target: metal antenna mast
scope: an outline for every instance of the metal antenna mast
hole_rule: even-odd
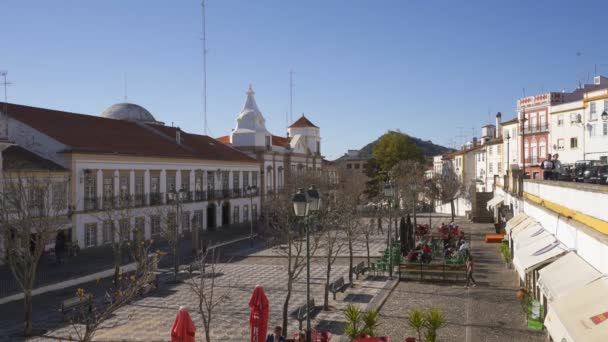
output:
[[[206,30],[205,7],[205,0],[201,0],[202,18],[202,30],[203,52],[203,105],[204,127],[204,134],[208,136],[207,108],[207,86],[206,63],[206,57],[207,53],[206,44]]]
[[[290,69],[289,73],[290,77],[289,85],[290,87],[290,116],[289,118],[290,122],[293,122],[293,87],[294,89],[293,77],[294,71]]]
[[[3,111],[6,116],[8,114],[8,110],[7,91],[7,86],[13,84],[7,81],[7,75],[8,71],[4,71],[0,70],[0,76],[3,77],[4,93],[4,107]]]

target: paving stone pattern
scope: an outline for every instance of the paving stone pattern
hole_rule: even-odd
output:
[[[545,341],[543,333],[529,332],[525,326],[524,316],[514,294],[518,288],[517,277],[513,270],[508,270],[500,258],[497,244],[487,244],[483,240],[486,233],[494,233],[490,224],[476,224],[460,221],[459,226],[472,234],[472,254],[476,263],[474,276],[477,281],[477,287],[465,289],[463,282],[430,283],[411,281],[402,281],[392,293],[381,310],[381,332],[391,337],[393,341],[402,341],[407,337],[415,337],[415,333],[407,324],[407,312],[411,309],[437,307],[443,310],[446,320],[446,326],[439,330],[438,341],[489,342],[536,342]]]
[[[215,341],[248,341],[249,329],[248,323],[249,311],[248,304],[254,285],[262,285],[269,299],[270,305],[270,317],[269,328],[281,323],[282,307],[286,292],[286,268],[281,265],[226,264],[217,266],[222,275],[215,278],[219,291],[229,291],[229,299],[222,304],[214,314],[212,325],[212,336]],[[136,301],[117,311],[114,317],[106,322],[95,338],[96,341],[170,341],[169,333],[179,306],[184,305],[188,306],[197,329],[197,341],[202,339],[202,320],[195,310],[198,300],[187,284],[180,284],[174,287],[162,289],[154,294]],[[348,289],[344,294],[338,293],[338,301],[333,301],[330,293],[330,303],[336,310],[329,312],[322,311],[325,268],[314,264],[311,268],[311,292],[319,311],[312,322],[313,327],[322,330],[327,330],[337,334],[341,333],[344,325],[343,310],[348,303],[353,303],[364,307],[379,293],[386,283],[382,280],[360,280],[354,288]],[[305,302],[305,278],[303,273],[296,283],[290,302],[290,313]],[[64,326],[49,332],[46,337],[31,339],[31,341],[46,341],[51,339],[66,338],[72,333],[71,327]],[[347,266],[334,266],[333,277],[346,276]],[[298,323],[294,316],[290,316],[289,330],[290,334],[297,331]]]

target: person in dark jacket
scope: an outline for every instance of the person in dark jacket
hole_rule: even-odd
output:
[[[273,334],[269,334],[266,339],[266,342],[285,342],[285,339],[283,335],[282,337],[282,327],[280,326],[276,326]]]
[[[63,231],[59,231],[56,237],[55,245],[55,249],[56,263],[59,265],[63,263],[64,253],[65,255],[66,246],[65,235]]]

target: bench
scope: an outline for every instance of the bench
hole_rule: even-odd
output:
[[[154,276],[149,279],[146,283],[144,283],[140,289],[140,295],[145,295],[157,289],[158,289],[158,280],[156,274],[154,274]]]
[[[60,306],[59,311],[62,315],[63,322],[65,322],[68,315],[75,310],[85,308],[90,314],[93,309],[92,302],[93,304],[93,298],[91,294],[89,294],[82,297],[77,296],[66,299],[61,302]]]
[[[353,269],[353,273],[355,273],[356,277],[357,281],[358,280],[359,274],[364,274],[368,269],[369,268],[365,266],[364,262],[359,262]]]
[[[333,299],[336,300],[336,293],[339,292],[343,293],[344,292],[346,287],[344,279],[344,277],[341,277],[334,281],[335,282],[330,283],[328,287],[330,292],[333,294]]]
[[[452,278],[458,280],[459,278],[466,279],[466,267],[465,265],[437,264],[411,263],[399,264],[399,273],[401,279],[417,279],[421,281],[425,278],[439,278],[444,281]]]
[[[179,268],[179,272],[186,272],[190,274],[191,274],[196,271],[200,271],[201,265],[200,261],[196,260],[194,262],[193,260],[190,264],[184,265],[180,265]]]
[[[314,298],[311,298],[309,302],[308,303],[309,305],[305,304],[301,305],[296,311],[296,317],[299,323],[299,330],[302,330],[302,325],[303,321],[307,319],[307,317],[312,316],[314,312],[315,308],[315,303]]]

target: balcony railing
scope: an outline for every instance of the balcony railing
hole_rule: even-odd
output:
[[[532,157],[526,157],[524,162],[530,165],[534,165],[542,163],[545,159],[546,158]]]
[[[158,192],[154,193],[151,193],[148,195],[149,199],[149,204],[150,206],[155,205],[160,205],[162,201],[161,200],[163,196],[163,194]]]
[[[519,134],[528,134],[541,133],[548,132],[549,130],[549,125],[547,124],[537,124],[539,125],[531,126],[524,126],[522,130],[521,128]]]
[[[155,193],[97,197],[88,197],[84,199],[84,207],[83,211],[92,211],[127,208],[134,208],[159,205],[165,204],[172,205],[176,204],[175,195],[170,193],[159,193]],[[205,201],[238,198],[242,198],[259,195],[259,190],[257,187],[251,195],[245,187],[241,189],[229,189],[217,190],[211,189],[207,191],[190,191],[182,193],[181,203],[201,202]]]
[[[100,201],[99,202],[99,197],[85,197],[84,202],[84,211],[91,211],[98,210]]]

